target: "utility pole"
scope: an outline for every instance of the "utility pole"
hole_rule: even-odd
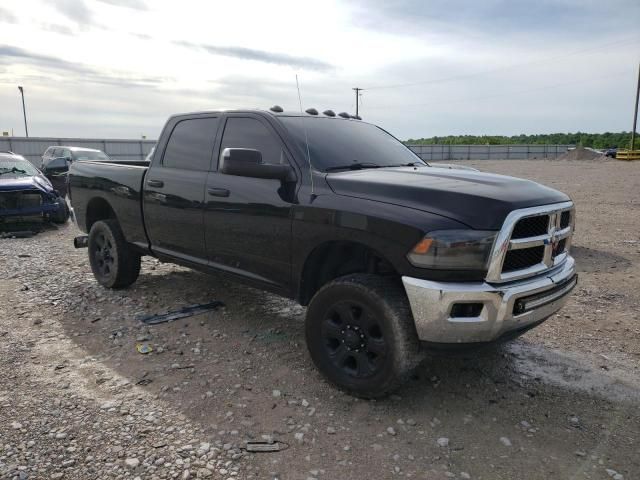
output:
[[[631,150],[633,151],[635,148],[635,136],[637,124],[638,112],[638,106],[640,98],[640,65],[639,63],[638,73],[638,77],[636,93],[635,106],[633,122],[633,126],[631,136]]]
[[[359,116],[359,103],[360,91],[364,90],[364,89],[356,87],[352,89],[355,91],[356,99],[356,116]]]
[[[27,121],[25,104],[23,87],[22,86],[18,86],[18,88],[21,94],[22,99],[23,113],[24,119],[25,131],[26,137],[29,137],[28,132]]]

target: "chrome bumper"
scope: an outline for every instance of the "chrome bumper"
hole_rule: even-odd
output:
[[[403,282],[411,307],[419,339],[426,342],[443,343],[468,343],[493,341],[508,332],[522,329],[545,319],[560,309],[566,302],[568,295],[577,282],[574,259],[568,255],[566,260],[560,268],[532,278],[500,285],[493,285],[486,283],[452,283],[436,282],[408,277],[402,277]],[[456,304],[479,304],[476,316],[451,317],[452,307]]]

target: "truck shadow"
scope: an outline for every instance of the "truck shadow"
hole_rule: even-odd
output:
[[[632,403],[637,403],[639,389],[633,384],[613,386],[621,380],[607,379],[577,359],[569,361],[560,354],[522,340],[476,353],[429,356],[406,387],[387,399],[375,401],[357,400],[327,385],[310,361],[304,342],[304,309],[289,300],[185,269],[159,274],[148,268],[132,288],[117,294],[125,297],[146,296],[146,313],[156,313],[188,304],[222,300],[225,308],[149,328],[132,318],[116,318],[111,310],[99,322],[69,314],[61,320],[68,336],[90,355],[100,358],[103,365],[131,382],[128,388],[142,388],[204,427],[213,439],[238,444],[270,434],[292,445],[284,452],[247,457],[246,463],[261,478],[268,478],[264,472],[280,472],[280,479],[299,478],[313,466],[324,469],[328,478],[365,478],[370,471],[386,472],[378,478],[389,478],[397,465],[404,472],[433,472],[429,478],[444,478],[445,470],[469,471],[489,479],[496,464],[506,472],[529,471],[535,479],[549,470],[549,461],[541,464],[540,459],[549,457],[556,478],[567,478],[580,469],[583,457],[574,454],[578,450],[616,457],[615,442],[603,444],[597,424],[632,436],[638,429],[638,419],[627,422]],[[154,350],[145,356],[136,352],[135,343],[147,342]],[[509,462],[509,455],[525,450],[528,455],[518,455],[517,468]],[[436,438],[449,438],[447,447],[438,446]],[[110,388],[109,380],[95,388]],[[302,441],[295,440],[294,433],[303,433]],[[583,424],[570,419],[579,415]],[[400,451],[401,460],[393,458]]]
[[[631,260],[619,255],[607,251],[579,246],[571,246],[571,255],[575,258],[578,272],[587,272],[591,273],[606,272],[616,269],[622,271],[631,268],[632,264]]]

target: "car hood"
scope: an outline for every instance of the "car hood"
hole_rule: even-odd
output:
[[[326,180],[336,194],[361,198],[413,208],[454,219],[476,229],[496,230],[500,229],[505,218],[512,210],[529,207],[561,202],[570,200],[568,196],[558,191],[528,180],[489,173],[426,167],[368,169],[327,174]]]
[[[35,176],[28,176],[7,178],[7,174],[3,176],[0,176],[0,191],[10,191],[29,190],[36,189],[46,193],[50,193],[53,192],[53,187],[47,178],[39,175]]]

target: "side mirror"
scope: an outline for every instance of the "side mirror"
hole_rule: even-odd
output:
[[[263,164],[261,152],[253,149],[235,148],[225,148],[222,152],[220,158],[220,172],[229,175],[268,179],[277,179],[285,181],[290,181],[295,180],[295,175],[293,169],[289,165],[273,164]]]
[[[56,173],[63,173],[69,171],[69,166],[70,160],[66,157],[59,157],[53,159],[45,168],[46,171]]]

